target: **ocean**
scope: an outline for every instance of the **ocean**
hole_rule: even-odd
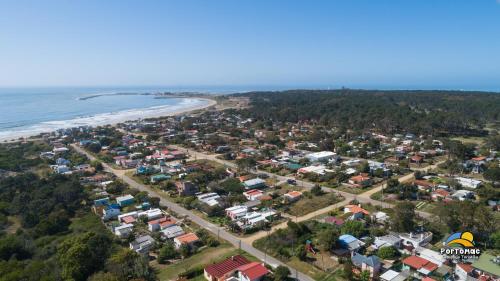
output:
[[[100,88],[32,88],[30,89],[0,89],[0,140],[8,140],[24,136],[29,136],[62,128],[67,128],[88,125],[92,126],[116,123],[135,119],[168,115],[176,112],[207,105],[208,100],[193,98],[157,98],[153,95],[143,95],[147,93],[156,93],[168,91],[168,89]]]

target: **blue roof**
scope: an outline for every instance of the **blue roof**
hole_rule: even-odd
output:
[[[357,240],[358,239],[353,236],[349,234],[344,234],[339,237],[339,240],[345,243],[347,243],[347,244]]]
[[[356,253],[355,252],[351,259],[354,265],[358,266],[358,267],[362,265],[363,263],[373,267],[380,265],[380,261],[377,255],[367,256],[369,257]]]

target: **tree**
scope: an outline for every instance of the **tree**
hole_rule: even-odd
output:
[[[345,262],[343,268],[343,274],[345,279],[349,280],[353,280],[353,267],[352,262],[349,257]]]
[[[491,243],[492,241],[492,247],[493,245],[494,249],[500,250],[500,231],[498,231],[494,233],[490,236]]]
[[[110,250],[111,239],[106,234],[98,234],[90,232],[87,232],[79,236],[73,237],[62,242],[57,249],[57,257],[62,269],[61,273],[64,278],[77,281],[81,280],[85,280],[93,273],[101,268],[109,254]]]
[[[352,235],[356,237],[360,237],[364,235],[366,231],[366,230],[363,223],[359,221],[353,221],[351,220],[344,223],[341,228],[341,233],[344,234],[348,234]]]
[[[98,171],[98,172],[103,170],[104,168],[101,162],[96,160],[92,161],[91,161],[90,165],[97,171]]]
[[[317,184],[312,187],[310,192],[315,196],[319,196],[323,194],[324,193],[322,189],[319,185],[318,186]]]
[[[134,278],[146,280],[148,281],[156,279],[154,271],[149,267],[148,260],[144,257],[129,249],[121,249],[120,251],[110,257],[106,265],[107,270],[112,273],[118,277],[120,281],[124,281],[134,279]]]
[[[237,159],[236,162],[238,169],[245,171],[247,171],[253,168],[257,163],[255,159],[251,158],[244,158],[240,159]]]
[[[101,150],[101,145],[99,143],[93,142],[91,143],[87,146],[87,148],[88,150],[94,153],[99,153]]]
[[[392,217],[391,226],[394,231],[403,232],[410,232],[414,230],[415,226],[415,207],[412,203],[408,202],[401,202],[396,204],[394,208],[394,214]]]
[[[158,257],[158,262],[162,264],[166,262],[168,260],[177,257],[178,254],[173,243],[169,241],[170,242],[165,243],[161,249],[160,249]]]
[[[190,246],[186,244],[182,244],[179,249],[179,253],[180,253],[183,259],[189,257],[190,253],[191,255],[191,250]]]
[[[94,274],[90,277],[89,277],[88,281],[119,281],[118,277],[115,274],[107,272],[108,273],[101,272],[99,272]]]
[[[291,273],[288,267],[281,265],[279,265],[274,271],[274,280],[277,281],[282,281],[287,280],[289,276]]]
[[[307,256],[307,252],[306,248],[302,245],[299,245],[294,251],[294,256],[296,256],[299,260],[304,261],[306,260]]]
[[[493,182],[497,182],[500,181],[500,168],[498,167],[494,167],[487,169],[484,173],[484,178]]]
[[[377,255],[378,256],[383,259],[392,259],[396,257],[397,253],[396,249],[394,247],[390,246],[386,246],[382,247],[378,250]]]
[[[317,238],[318,245],[322,251],[330,251],[335,246],[337,239],[338,241],[339,234],[337,230],[333,229],[324,229],[318,233]]]
[[[363,270],[360,275],[360,281],[369,281],[370,279],[370,271],[366,270]]]

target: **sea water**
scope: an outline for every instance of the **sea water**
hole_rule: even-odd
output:
[[[88,125],[92,126],[117,123],[128,120],[169,115],[171,113],[205,105],[209,102],[203,99],[191,98],[159,98],[154,94],[166,91],[162,89],[102,88],[48,88],[32,89],[0,89],[0,140],[6,140],[24,136],[29,136],[62,128],[67,128]]]

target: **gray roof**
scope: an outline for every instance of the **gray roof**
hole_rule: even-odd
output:
[[[361,264],[366,264],[371,267],[375,267],[373,268],[380,266],[380,261],[378,257],[374,255],[368,257],[357,253],[354,253],[354,254],[351,258],[352,261],[355,266],[360,267],[363,265]]]

